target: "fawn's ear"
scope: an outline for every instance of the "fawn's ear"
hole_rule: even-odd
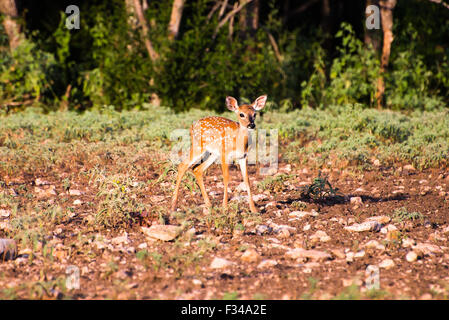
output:
[[[230,96],[227,96],[226,99],[226,105],[229,110],[234,112],[236,111],[238,107],[238,103],[236,99]]]
[[[255,110],[258,111],[264,108],[267,99],[267,95],[262,95],[255,100],[252,105]]]

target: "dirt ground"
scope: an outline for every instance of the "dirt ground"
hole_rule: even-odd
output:
[[[25,208],[32,192],[33,201],[54,204],[64,197],[69,200],[59,204],[64,208],[71,206],[75,208],[69,218],[47,230],[45,240],[33,248],[21,248],[17,259],[0,263],[0,285],[2,298],[73,299],[342,299],[447,299],[449,292],[449,248],[447,244],[449,233],[449,174],[447,169],[430,169],[421,171],[405,166],[390,168],[376,167],[372,170],[357,173],[343,170],[325,170],[333,187],[339,188],[340,196],[317,201],[304,197],[301,187],[312,182],[318,174],[318,170],[280,162],[278,171],[289,175],[290,179],[276,188],[262,190],[256,184],[264,179],[253,165],[249,170],[253,190],[260,215],[248,214],[246,200],[242,199],[232,214],[215,210],[211,213],[204,208],[199,190],[184,187],[180,195],[178,213],[167,216],[156,213],[154,209],[169,208],[174,172],[170,172],[165,181],[146,186],[146,194],[139,199],[147,209],[134,215],[136,221],[120,228],[99,228],[91,223],[95,205],[99,200],[97,190],[88,185],[86,175],[72,173],[77,167],[45,176],[38,174],[7,180],[1,191],[16,194]],[[219,166],[213,164],[204,180],[214,206],[221,206],[223,188]],[[165,219],[165,223],[181,226],[182,232],[172,241],[154,240],[143,230]],[[78,267],[80,275],[79,289],[65,289],[68,266]],[[242,179],[238,167],[232,166],[230,172],[231,199],[247,193],[235,191]],[[155,162],[147,162],[147,174],[136,179],[144,182],[158,177],[162,171]],[[367,266],[374,266],[378,271],[379,288],[368,290]],[[350,231],[344,228],[362,223],[370,217],[377,217],[373,230]],[[62,181],[69,172],[76,178],[71,187],[82,192],[68,195]],[[54,185],[54,192],[38,195],[39,190],[45,190]],[[12,217],[0,217],[0,222],[7,223]],[[37,178],[46,182],[36,189]],[[401,210],[406,214],[400,218],[396,214]]]

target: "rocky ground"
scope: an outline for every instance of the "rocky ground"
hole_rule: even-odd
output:
[[[175,172],[165,170],[161,163],[149,163],[147,173],[135,178],[137,199],[144,209],[132,214],[134,222],[114,227],[103,226],[95,219],[99,202],[103,199],[97,186],[91,184],[88,176],[79,172],[72,174],[70,187],[64,181],[68,173],[58,172],[45,176],[26,176],[16,179],[6,177],[0,191],[5,199],[0,210],[0,238],[14,237],[20,245],[17,259],[0,262],[0,298],[77,299],[325,299],[446,299],[449,293],[449,172],[442,169],[417,170],[409,165],[386,168],[375,165],[371,171],[323,170],[333,187],[339,188],[338,195],[315,200],[304,196],[303,187],[311,184],[319,172],[315,169],[283,163],[272,181],[260,175],[254,166],[249,169],[256,202],[261,211],[259,215],[249,213],[238,167],[231,167],[231,200],[229,210],[224,212],[217,208],[210,212],[202,206],[203,200],[191,177],[186,178],[178,211],[170,215],[168,211]],[[215,207],[221,204],[223,189],[219,166],[211,166],[204,181]],[[79,288],[68,289],[67,280],[79,271]],[[61,209],[51,211],[49,219],[47,209],[57,206]],[[158,183],[148,183],[152,179]]]

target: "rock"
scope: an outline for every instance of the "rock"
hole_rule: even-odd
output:
[[[334,256],[340,259],[345,259],[346,257],[345,253],[342,250],[338,249],[332,249],[331,252]]]
[[[247,191],[246,184],[243,182],[241,182],[236,188],[235,190],[238,192],[245,192]]]
[[[352,232],[356,232],[375,231],[379,231],[381,227],[381,223],[380,225],[377,221],[367,221],[360,224],[354,224],[350,226],[344,227],[345,230]]]
[[[284,229],[280,229],[277,233],[278,236],[285,239],[290,237],[291,235],[290,231],[289,230],[289,229],[282,228]]]
[[[310,237],[311,240],[315,240],[314,239],[321,241],[319,242],[327,242],[331,240],[331,239],[327,234],[325,231],[319,230],[316,233],[311,236]]]
[[[417,260],[418,256],[414,251],[409,251],[411,252],[408,252],[406,256],[406,260],[409,262],[413,262]]]
[[[282,230],[287,230],[291,233],[295,233],[296,232],[296,228],[288,225],[279,225],[272,223],[268,226],[271,227],[274,233],[278,233],[284,231]]]
[[[235,264],[234,262],[221,258],[215,257],[212,262],[210,266],[210,268],[215,269],[220,269],[224,268],[229,267]]]
[[[11,224],[9,222],[5,221],[0,221],[0,230],[10,231],[12,228]]]
[[[163,196],[157,195],[153,195],[150,197],[150,201],[153,203],[157,203],[161,202],[166,198]]]
[[[138,246],[139,249],[146,249],[148,246],[146,242],[142,242],[144,243],[140,243]]]
[[[74,196],[78,196],[82,195],[82,192],[79,190],[74,189],[70,189],[68,193],[70,194],[68,195]]]
[[[50,185],[45,188],[35,187],[34,190],[38,198],[43,198],[55,195],[57,195],[56,190],[55,192],[55,187],[54,185]]]
[[[127,233],[125,232],[123,236],[121,236],[111,239],[111,243],[115,245],[126,244],[130,243],[129,242]]]
[[[35,185],[38,186],[47,185],[51,184],[49,182],[44,180],[40,178],[37,178],[35,181]]]
[[[384,260],[379,264],[379,268],[389,269],[395,266],[395,264],[393,260],[391,259],[386,259]]]
[[[262,262],[258,264],[257,268],[262,269],[273,267],[277,265],[279,263],[275,260],[271,259],[266,259],[268,260],[263,260]]]
[[[294,211],[289,213],[289,217],[298,218],[303,218],[307,216],[315,216],[319,215],[315,212],[299,211]]]
[[[311,225],[309,224],[308,224],[303,227],[303,231],[307,231],[311,229]]]
[[[409,164],[409,165],[402,166],[404,167],[402,169],[406,171],[414,171],[416,170],[414,166]]]
[[[414,242],[416,241],[410,238],[407,238],[402,240],[402,247],[404,247],[405,248],[414,246],[416,242]]]
[[[373,165],[377,167],[381,166],[380,165],[380,161],[377,159],[376,158],[373,162]]]
[[[443,231],[443,234],[448,235],[449,235],[449,226],[447,226],[443,229],[442,233]]]
[[[249,249],[245,251],[241,257],[241,259],[242,261],[251,263],[259,261],[260,257],[256,250],[252,249]]]
[[[430,300],[432,299],[432,295],[430,293],[426,293],[424,294],[418,299],[423,300]]]
[[[412,247],[413,251],[417,253],[419,255],[430,255],[436,253],[442,253],[442,251],[439,246],[427,243],[420,243]]]
[[[268,197],[267,195],[263,194],[258,194],[256,195],[255,195],[251,198],[253,198],[253,201],[257,202],[261,200],[267,199]]]
[[[5,218],[6,218],[10,216],[11,212],[10,210],[0,209],[0,217]]]
[[[81,205],[83,202],[81,200],[77,199],[75,201],[74,199],[73,205]]]
[[[266,225],[258,225],[255,229],[257,235],[261,236],[262,235],[267,234],[272,232],[273,230],[272,228]]]
[[[321,261],[327,260],[331,259],[331,255],[325,252],[320,251],[316,250],[308,250],[301,248],[296,248],[286,252],[285,256],[292,259],[296,259],[307,258],[312,260]]]
[[[360,197],[351,197],[350,199],[350,203],[353,204],[358,205],[362,205],[363,203],[362,198]]]
[[[182,229],[178,226],[170,225],[153,225],[149,228],[145,227],[141,227],[142,230],[145,235],[151,238],[160,240],[165,241],[169,241],[173,240],[180,234]]]
[[[375,221],[379,223],[380,224],[385,224],[391,221],[391,218],[387,216],[373,216],[368,218],[364,221]]]
[[[346,261],[349,262],[353,262],[354,258],[354,252],[347,252],[346,255]]]
[[[365,255],[365,251],[363,250],[362,250],[358,251],[358,252],[354,254],[354,258],[363,258]]]
[[[202,285],[202,281],[198,279],[194,279],[193,278],[192,283],[197,286],[201,286]]]
[[[384,245],[379,243],[378,241],[374,240],[370,240],[370,241],[366,243],[363,247],[369,249],[375,249],[383,251],[385,250],[385,246]]]

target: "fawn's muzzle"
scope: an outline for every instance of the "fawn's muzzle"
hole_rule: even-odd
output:
[[[257,126],[253,123],[250,123],[247,127],[250,129],[253,129]]]

